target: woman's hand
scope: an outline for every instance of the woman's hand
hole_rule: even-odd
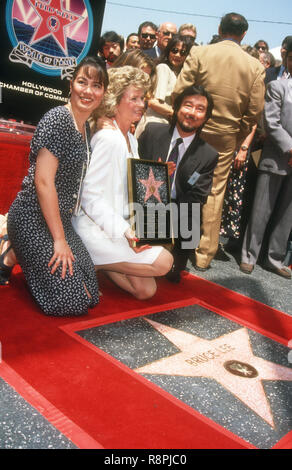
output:
[[[62,265],[62,269],[61,278],[64,279],[66,275],[67,267],[71,276],[73,275],[73,263],[75,260],[71,249],[67,243],[65,239],[61,239],[54,242],[54,253],[48,265],[50,268],[52,265],[51,274],[54,274],[61,263]]]
[[[132,248],[135,253],[139,253],[148,249],[152,249],[150,245],[143,245],[139,247],[136,246],[136,242],[140,241],[139,240],[135,235],[131,228],[128,228],[125,233],[125,236],[129,244],[130,248]]]
[[[247,154],[247,150],[244,150],[240,149],[237,154],[234,160],[234,167],[236,170],[240,170],[243,166],[246,160]]]

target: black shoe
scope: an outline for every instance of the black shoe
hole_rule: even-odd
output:
[[[176,284],[180,283],[181,279],[181,271],[177,270],[174,266],[165,276],[165,277],[169,282],[176,283]]]
[[[9,282],[13,267],[6,266],[4,263],[4,259],[9,250],[13,247],[12,246],[11,244],[0,256],[0,286],[7,285]],[[7,234],[0,238],[1,244],[4,242],[8,241],[8,236]]]
[[[223,247],[220,243],[219,245],[216,254],[214,258],[214,259],[222,261],[230,261],[230,259],[225,252]]]

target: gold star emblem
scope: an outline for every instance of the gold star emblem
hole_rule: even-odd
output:
[[[146,188],[146,192],[144,200],[145,203],[152,196],[154,196],[160,203],[161,201],[160,195],[158,190],[160,186],[164,184],[164,182],[162,181],[155,180],[154,174],[152,168],[153,167],[150,167],[149,176],[147,180],[145,180],[139,179],[139,180]]]

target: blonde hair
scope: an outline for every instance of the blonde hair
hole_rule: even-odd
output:
[[[243,50],[250,55],[255,58],[259,59],[260,55],[259,56],[259,52],[256,48],[246,44],[242,44],[244,45],[241,45],[242,50]]]
[[[187,30],[192,30],[194,32],[195,36],[197,35],[197,31],[196,26],[190,23],[186,23],[182,25],[181,25],[179,29],[178,34],[181,34],[182,31]]]
[[[126,51],[119,56],[115,61],[112,67],[115,68],[124,66],[129,65],[143,70],[143,68],[149,67],[151,71],[150,74],[151,85],[149,89],[147,95],[148,100],[153,97],[154,91],[156,88],[157,80],[156,65],[154,61],[150,56],[146,54],[140,49],[136,49],[134,50],[130,50]]]
[[[100,117],[105,116],[111,118],[115,116],[116,108],[119,104],[127,88],[130,86],[143,90],[145,96],[151,86],[149,75],[139,69],[132,66],[123,66],[125,67],[111,68],[108,70],[109,80],[109,84],[101,104],[92,116],[95,121]]]

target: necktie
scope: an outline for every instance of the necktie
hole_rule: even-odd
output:
[[[169,156],[167,161],[173,161],[176,165],[177,163],[179,153],[178,149],[179,145],[183,142],[183,139],[182,138],[178,138]],[[172,187],[174,176],[176,172],[176,170],[170,177],[170,187]]]

